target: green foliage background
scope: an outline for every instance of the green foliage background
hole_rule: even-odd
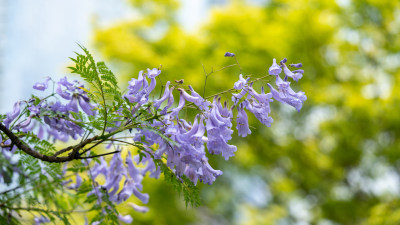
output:
[[[149,179],[145,181],[144,188],[150,195],[150,212],[141,214],[128,209],[120,209],[123,213],[131,213],[136,224],[290,224],[303,221],[313,224],[400,224],[399,158],[400,154],[400,96],[398,90],[400,86],[400,2],[385,0],[324,1],[304,0],[269,1],[264,4],[255,5],[245,1],[233,1],[212,8],[210,17],[196,33],[186,33],[177,21],[176,15],[179,3],[175,1],[151,1],[131,0],[132,7],[142,14],[139,18],[95,31],[94,45],[106,61],[111,62],[114,71],[124,83],[136,76],[140,69],[157,67],[162,64],[162,81],[184,79],[186,84],[192,84],[200,93],[204,86],[203,64],[207,72],[235,63],[231,58],[223,58],[225,51],[235,52],[245,74],[257,77],[265,75],[274,58],[280,59],[287,57],[290,63],[302,62],[306,72],[298,84],[292,82],[295,90],[305,91],[308,98],[300,114],[287,107],[281,107],[275,103],[272,110],[275,121],[271,128],[263,127],[252,117],[253,134],[246,138],[233,138],[238,147],[237,155],[227,162],[220,157],[215,157],[212,166],[225,172],[212,186],[202,187],[203,205],[197,208],[185,207],[183,200],[173,192],[172,188],[163,182]],[[230,67],[209,77],[205,95],[231,88],[239,75],[239,67]],[[386,178],[388,173],[395,182],[391,187]]]

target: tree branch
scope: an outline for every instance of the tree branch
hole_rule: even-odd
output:
[[[116,134],[121,132],[125,130],[133,128],[139,124],[137,123],[128,125],[123,127],[108,134],[104,135],[97,135],[91,138],[89,138],[82,142],[76,145],[67,147],[56,152],[54,155],[50,156],[42,154],[36,151],[24,143],[11,131],[0,122],[0,130],[10,138],[11,142],[21,150],[35,158],[42,160],[42,161],[60,163],[70,161],[77,159],[83,159],[78,152],[87,145],[95,141],[100,141],[100,143]],[[61,157],[57,156],[66,152],[72,150],[72,152],[67,156]],[[153,117],[148,119],[154,119]]]
[[[59,151],[54,154],[55,155],[50,156],[42,154],[38,152],[31,148],[20,140],[16,135],[1,123],[0,124],[0,130],[2,131],[10,138],[11,142],[21,150],[35,158],[37,158],[43,161],[50,162],[54,162],[58,163],[70,161],[80,158],[78,154],[76,154],[78,151],[86,145],[96,140],[100,139],[100,137],[99,136],[95,136],[86,140],[85,141],[74,146],[70,146]],[[67,156],[61,157],[57,157],[59,154],[71,150],[73,151]]]

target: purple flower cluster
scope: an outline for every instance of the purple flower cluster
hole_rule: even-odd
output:
[[[302,77],[300,72],[292,72],[285,66],[285,60],[281,61],[281,66],[277,65],[274,58],[273,64],[269,70],[270,74],[276,76],[277,91],[269,84],[271,90],[270,94],[265,92],[263,87],[260,94],[252,87],[253,83],[249,83],[250,78],[245,79],[242,74],[233,86],[239,93],[232,95],[233,106],[229,107],[226,102],[222,105],[219,98],[215,97],[212,103],[200,96],[193,88],[189,85],[190,94],[181,88],[176,89],[180,92],[179,102],[176,108],[171,108],[174,101],[173,93],[174,87],[169,88],[170,83],[168,81],[163,95],[160,99],[154,100],[153,105],[157,111],[166,100],[166,105],[159,114],[164,115],[161,121],[153,121],[149,125],[162,133],[172,140],[173,144],[150,130],[138,129],[133,141],[147,140],[148,146],[159,146],[153,156],[157,159],[161,159],[164,154],[167,159],[167,165],[179,176],[185,175],[196,184],[198,180],[211,185],[223,171],[213,169],[208,162],[206,151],[211,154],[220,154],[227,160],[232,157],[237,149],[236,146],[228,144],[232,134],[233,109],[237,109],[236,127],[240,136],[245,137],[251,133],[245,108],[249,111],[263,124],[269,127],[274,120],[268,115],[271,111],[270,104],[273,99],[292,106],[299,110],[306,99],[304,92],[296,93],[289,87],[288,76],[297,81]],[[201,111],[195,118],[193,124],[179,117],[179,113],[187,102],[194,105]],[[130,83],[130,90],[137,90],[131,94],[138,93],[137,80],[143,80],[141,73],[139,78]],[[279,76],[283,69],[286,75],[284,82]],[[300,67],[302,64],[294,64],[290,66]],[[141,87],[146,90],[145,81]],[[148,169],[154,173],[155,168]],[[147,103],[147,96],[143,103]]]
[[[6,127],[15,130],[25,132],[34,131],[40,139],[44,139],[47,135],[47,139],[60,140],[64,142],[68,141],[69,137],[76,139],[84,134],[84,129],[77,124],[82,120],[76,120],[72,114],[80,112],[78,105],[79,105],[83,112],[90,116],[94,116],[97,114],[96,105],[91,104],[85,87],[76,80],[70,83],[65,76],[57,82],[57,88],[53,96],[57,101],[49,102],[47,98],[41,99],[36,99],[34,98],[26,102],[20,101],[14,104],[13,111],[7,114],[6,118],[3,122]],[[47,78],[45,82],[41,83],[37,83],[32,87],[37,90],[44,91],[48,88],[48,84],[51,79]],[[24,104],[29,117],[23,118],[21,108]],[[44,123],[40,122],[39,118],[42,118]]]
[[[50,219],[42,215],[41,217],[35,217],[34,220],[34,225],[37,225],[49,223],[51,222]]]
[[[132,78],[132,80],[128,82],[129,84],[128,88],[128,92],[124,97],[130,101],[128,102],[134,103],[138,103],[137,106],[138,107],[148,102],[150,93],[153,91],[156,85],[156,77],[162,72],[156,68],[155,68],[151,70],[147,68],[147,72],[143,77],[143,71],[140,71],[139,75],[137,79]],[[147,80],[146,77],[150,79],[150,85]]]
[[[297,82],[303,76],[304,70],[300,70],[292,71],[291,72],[285,64],[287,60],[286,58],[280,61],[280,66],[277,65],[274,58],[273,64],[269,70],[269,74],[276,76],[276,84],[278,89],[273,88],[269,83],[268,85],[271,90],[272,95],[274,99],[283,103],[293,106],[297,111],[301,110],[303,103],[307,98],[304,92],[294,92],[290,86],[290,82],[288,80],[289,77]],[[291,64],[290,66],[298,68],[302,67],[301,63],[296,64]],[[282,67],[285,75],[283,81],[279,75],[282,71]]]
[[[124,161],[120,153],[114,154],[112,158],[108,164],[102,156],[100,159],[100,163],[95,163],[94,167],[91,170],[92,175],[95,180],[99,175],[103,175],[106,181],[103,185],[95,186],[93,190],[88,194],[90,195],[94,194],[101,195],[100,188],[107,191],[110,200],[118,204],[125,201],[133,195],[140,199],[143,203],[147,203],[149,198],[148,194],[144,194],[140,192],[142,190],[142,186],[141,182],[146,171],[140,169],[135,166],[134,161],[129,151]],[[120,187],[121,182],[123,183],[122,188]]]
[[[220,155],[227,160],[237,151],[237,147],[228,143],[232,138],[234,113],[236,117],[236,127],[239,136],[244,137],[252,133],[249,127],[247,111],[251,113],[263,124],[270,127],[274,120],[269,116],[271,112],[270,103],[274,99],[285,104],[292,106],[299,111],[307,98],[303,92],[294,92],[290,86],[289,77],[297,82],[303,75],[304,71],[300,69],[292,71],[286,66],[286,59],[282,60],[279,66],[274,58],[272,66],[268,70],[270,75],[275,76],[276,89],[269,83],[270,92],[266,94],[263,86],[260,92],[256,91],[249,77],[245,78],[241,73],[238,81],[234,83],[234,90],[231,107],[227,102],[221,103],[221,98],[215,96],[212,102],[201,96],[189,85],[187,90],[167,82],[162,96],[158,99],[151,100],[151,95],[156,86],[156,77],[162,72],[158,69],[147,69],[147,72],[140,71],[137,79],[133,78],[129,82],[128,91],[123,97],[129,102],[120,106],[118,110],[113,112],[120,118],[124,118],[122,112],[131,112],[134,118],[138,118],[144,110],[154,116],[149,120],[139,120],[142,124],[131,133],[133,144],[141,143],[141,155],[132,156],[130,150],[126,155],[121,147],[117,147],[117,151],[108,162],[105,158],[101,157],[99,162],[94,162],[90,170],[90,175],[93,181],[98,181],[100,176],[105,178],[105,183],[93,185],[93,190],[88,195],[96,195],[101,203],[105,190],[112,202],[119,204],[134,196],[146,204],[149,199],[148,194],[142,193],[142,180],[147,175],[151,177],[158,178],[161,172],[155,161],[161,162],[166,158],[166,165],[175,173],[178,178],[186,176],[196,185],[198,181],[211,185],[222,172],[211,167],[206,153]],[[52,96],[57,100],[50,102],[47,98],[15,103],[13,111],[7,114],[3,122],[8,129],[26,132],[32,131],[41,139],[49,139],[67,141],[70,137],[76,139],[84,134],[86,129],[82,124],[89,117],[97,118],[101,116],[97,110],[97,105],[92,103],[84,86],[77,81],[70,83],[65,77],[53,84],[57,86]],[[189,105],[194,106],[199,110],[192,123],[180,117],[180,112]],[[105,127],[105,131],[114,132],[118,128],[133,121],[116,120],[109,123],[114,125]],[[78,189],[82,183],[82,178],[77,172],[75,182],[69,181],[64,184],[70,189]],[[51,79],[47,78],[44,83],[36,83],[33,88],[42,91],[46,90]],[[133,209],[142,212],[147,212],[148,208],[132,204]],[[132,221],[132,217],[119,215],[119,219],[128,223]],[[174,91],[179,93],[179,103],[174,107]],[[11,144],[10,140],[3,141],[0,135],[0,144],[5,145]],[[302,63],[288,65],[297,68],[301,68]],[[89,166],[90,160],[83,160],[84,165]],[[236,55],[228,52],[224,56],[231,57]],[[283,70],[285,75],[283,79],[279,76]],[[112,139],[110,146],[117,140]]]

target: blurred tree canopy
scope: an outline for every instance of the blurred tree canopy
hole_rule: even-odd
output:
[[[179,8],[179,2],[173,0],[163,1],[131,0],[132,7],[141,14],[134,20],[124,22],[108,28],[95,30],[94,45],[107,61],[112,63],[116,74],[120,74],[121,81],[128,81],[142,69],[162,66],[162,80],[184,79],[186,84],[191,84],[202,94],[205,76],[202,65],[209,72],[235,63],[234,59],[222,57],[226,51],[235,52],[245,75],[259,77],[266,74],[273,58],[281,59],[287,57],[289,63],[303,62],[305,73],[299,85],[292,82],[295,90],[305,91],[308,98],[302,111],[298,114],[294,109],[273,104],[273,117],[275,121],[270,129],[259,125],[252,118],[254,135],[233,140],[239,145],[236,156],[227,163],[220,157],[214,157],[213,166],[225,172],[214,185],[202,189],[203,205],[197,209],[185,208],[183,201],[176,196],[170,187],[159,181],[147,180],[144,189],[150,191],[150,213],[140,214],[130,211],[138,224],[296,224],[378,224],[400,224],[400,96],[398,90],[400,86],[400,2],[385,0],[355,0],[319,1],[314,0],[252,1],[210,2],[211,11],[210,18],[195,33],[188,33],[181,26],[176,16]],[[209,76],[205,92],[206,96],[232,87],[240,72],[239,67],[231,67]]]

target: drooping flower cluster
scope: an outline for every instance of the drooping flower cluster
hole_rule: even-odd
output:
[[[98,193],[101,193],[100,188],[101,188],[107,191],[110,200],[118,204],[125,201],[132,195],[134,195],[138,198],[144,203],[147,203],[149,198],[148,194],[143,194],[140,192],[142,189],[142,181],[144,172],[135,166],[130,151],[124,162],[122,158],[120,153],[114,154],[108,165],[102,156],[100,159],[101,163],[99,165],[97,162],[91,171],[94,180],[101,174],[105,177],[106,181],[103,185],[98,186],[94,187],[93,191],[88,194],[90,195],[95,194],[102,195]],[[120,185],[122,180],[123,181],[122,190]]]
[[[151,177],[158,178],[161,172],[155,160],[161,162],[166,158],[166,164],[175,174],[178,178],[186,176],[196,185],[198,181],[211,185],[222,172],[211,167],[208,160],[207,154],[221,155],[227,161],[237,151],[237,147],[228,143],[232,139],[234,114],[236,117],[236,128],[239,136],[244,137],[252,133],[249,127],[247,111],[251,113],[263,124],[270,127],[273,121],[269,115],[271,111],[270,104],[274,99],[285,104],[292,106],[299,111],[307,98],[303,92],[294,92],[290,86],[289,77],[297,82],[302,78],[304,71],[300,69],[291,72],[286,65],[286,59],[282,60],[279,66],[274,58],[272,66],[268,70],[269,74],[275,77],[276,89],[269,83],[270,92],[266,93],[263,86],[260,92],[256,91],[250,78],[239,74],[239,79],[233,86],[236,93],[232,94],[232,107],[226,102],[221,103],[221,98],[214,97],[212,102],[200,95],[189,85],[186,91],[183,86],[173,85],[168,81],[160,98],[152,100],[151,96],[156,86],[156,77],[160,75],[161,71],[155,68],[146,72],[140,71],[138,77],[130,80],[127,92],[123,97],[128,103],[120,105],[118,110],[113,112],[123,119],[126,108],[132,115],[130,121],[117,120],[108,122],[113,125],[105,127],[103,132],[113,132],[123,125],[132,122],[132,118],[139,118],[143,110],[155,116],[148,120],[140,120],[140,126],[129,129],[131,139],[123,143],[141,143],[141,155],[132,156],[130,151],[126,154],[122,154],[123,150],[119,146],[109,162],[101,156],[98,162],[93,161],[90,171],[91,178],[96,182],[88,196],[96,195],[100,203],[106,192],[110,201],[119,204],[134,196],[146,204],[150,197],[142,192],[142,180],[147,174]],[[87,130],[82,124],[87,117],[100,117],[97,107],[88,96],[88,90],[77,81],[70,83],[65,77],[53,84],[57,87],[52,95],[56,100],[52,102],[46,98],[42,99],[32,99],[27,102],[20,101],[15,104],[12,112],[8,113],[3,121],[6,127],[12,130],[26,132],[31,131],[37,134],[37,138],[67,141],[70,137],[76,139],[84,134]],[[199,111],[192,122],[180,117],[180,112],[189,105],[195,106]],[[82,177],[76,172],[75,184],[71,181],[64,183],[68,189],[78,189],[82,183]],[[47,78],[44,83],[36,83],[33,88],[40,91],[46,90],[51,79]],[[133,208],[138,211],[145,212],[148,208],[132,204]],[[179,93],[179,103],[174,107],[174,93]],[[120,221],[132,222],[132,218],[120,215]],[[0,135],[0,141],[3,146],[7,146],[12,143],[9,139],[3,142]],[[109,147],[118,140],[111,136]],[[303,66],[299,63],[288,65],[297,68]],[[91,160],[83,160],[84,165],[89,166]],[[100,176],[106,180],[102,183],[97,183]],[[226,53],[225,57],[234,57],[234,53]],[[28,112],[20,111],[23,104]],[[285,75],[283,79],[279,76],[283,70]],[[24,112],[26,117],[20,117]]]
[[[261,94],[255,91],[249,78],[245,79],[240,74],[239,79],[234,85],[234,88],[240,92],[232,95],[233,106],[229,107],[226,102],[222,105],[219,98],[214,98],[212,103],[202,97],[189,85],[190,95],[182,88],[177,89],[180,93],[179,102],[177,107],[171,109],[174,99],[172,92],[175,87],[169,88],[170,82],[167,83],[163,96],[159,99],[154,101],[154,108],[159,109],[162,103],[168,100],[166,106],[161,110],[160,114],[165,116],[161,121],[154,121],[149,125],[155,128],[170,138],[175,144],[169,143],[160,136],[146,129],[138,129],[134,139],[135,141],[146,140],[149,146],[155,145],[159,147],[153,156],[159,160],[164,154],[167,159],[167,165],[179,176],[184,175],[188,177],[196,184],[198,180],[208,184],[212,184],[218,176],[222,175],[222,171],[214,170],[209,164],[206,154],[206,150],[211,154],[220,154],[227,160],[235,154],[236,146],[228,144],[233,132],[232,128],[233,110],[236,106],[238,111],[236,122],[239,136],[244,137],[251,133],[248,122],[248,118],[245,109],[249,111],[263,124],[270,127],[273,120],[269,115],[271,111],[270,104],[274,99],[283,103],[293,106],[299,111],[306,98],[303,91],[296,93],[291,89],[287,80],[290,77],[297,81],[300,79],[299,72],[292,72],[285,66],[285,60],[281,61],[281,66],[277,65],[275,59],[268,72],[276,77],[276,84],[279,90],[275,90],[269,83],[268,85],[271,89],[271,93],[265,93],[264,88],[261,89]],[[196,106],[200,111],[193,123],[187,121],[179,118],[179,113],[187,102]],[[279,75],[282,71],[282,67],[286,75],[283,82]],[[128,88],[132,90],[137,81]],[[302,64],[295,64],[297,68]],[[142,75],[139,75],[139,81]]]
[[[97,105],[91,104],[84,85],[75,80],[71,84],[65,76],[58,81],[56,91],[53,95],[57,100],[53,102],[48,102],[47,98],[40,100],[33,98],[29,101],[26,102],[20,101],[14,104],[13,111],[7,114],[6,118],[3,122],[6,127],[15,130],[24,132],[33,131],[37,133],[38,138],[42,139],[47,138],[47,139],[60,140],[64,142],[68,141],[69,137],[76,139],[84,134],[84,129],[75,122],[81,122],[73,117],[72,113],[78,114],[80,111],[78,106],[79,104],[81,110],[88,115],[93,116],[97,115],[96,106]],[[51,79],[47,78],[45,82],[41,83],[36,83],[33,88],[40,91],[44,91],[48,88],[48,84]],[[29,114],[29,116],[25,118],[18,118],[22,115],[21,106],[25,104]],[[41,117],[44,123],[39,122]]]
[[[276,76],[276,83],[278,90],[274,88],[269,83],[268,86],[270,87],[273,98],[283,103],[293,106],[299,112],[302,107],[303,103],[307,98],[304,92],[295,92],[291,89],[289,80],[287,81],[289,77],[296,81],[302,78],[304,71],[302,70],[290,71],[286,65],[287,60],[286,58],[279,62],[284,71],[285,77],[283,81],[279,75],[281,71],[280,67],[276,63],[275,58],[272,66],[270,67],[269,72],[272,75]],[[298,68],[302,67],[301,63],[296,64],[291,64],[291,66]]]

